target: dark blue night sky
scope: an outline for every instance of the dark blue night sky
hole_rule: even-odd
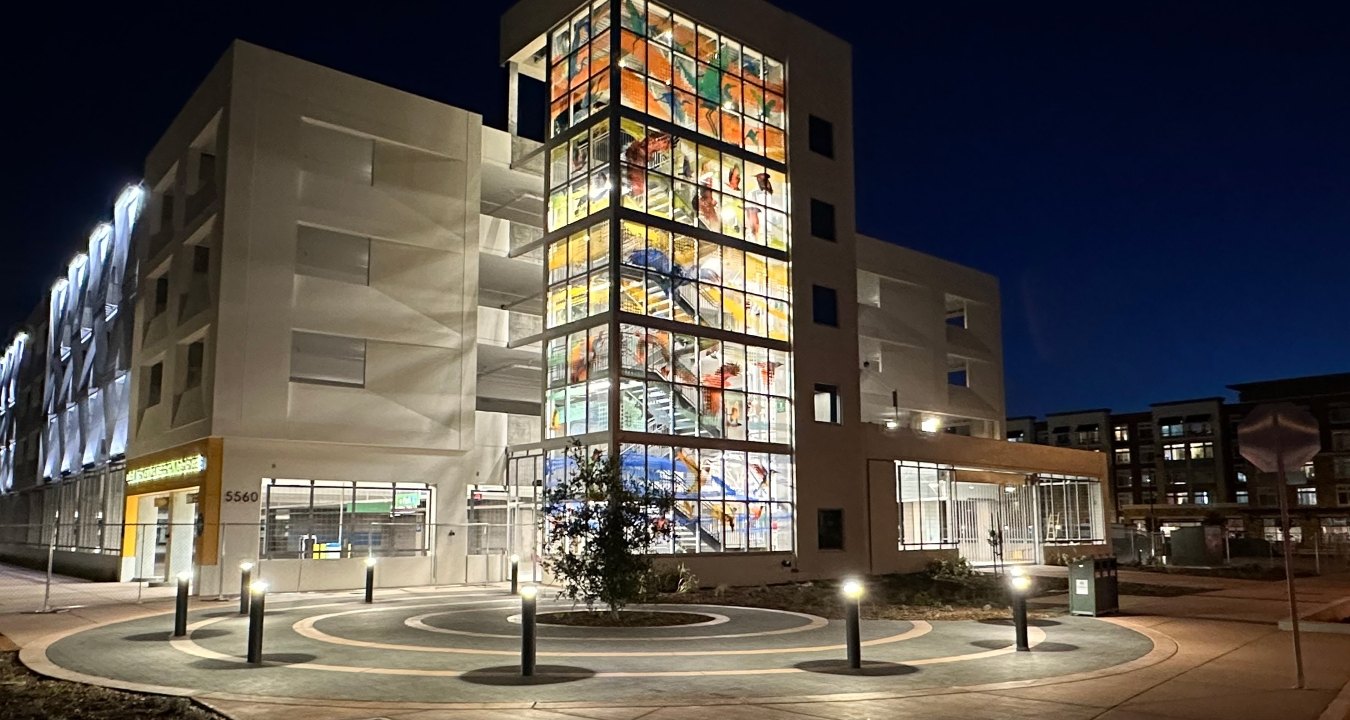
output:
[[[1089,407],[1142,410],[1149,402],[1216,395],[1232,382],[1350,370],[1350,4],[1334,2],[906,2],[781,0],[780,4],[854,44],[859,230],[994,273],[1002,281],[1008,410],[1013,415]],[[510,2],[494,2],[276,3],[118,3],[90,11],[59,3],[44,3],[4,30],[7,111],[3,120],[9,160],[0,239],[0,332],[25,317],[125,183],[136,180],[145,154],[233,36],[484,114],[489,125],[504,126],[505,75],[496,65],[496,19]]]

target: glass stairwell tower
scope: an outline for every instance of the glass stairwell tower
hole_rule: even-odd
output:
[[[674,535],[662,553],[784,552],[794,550],[793,391],[791,252],[785,65],[751,46],[656,3],[639,0],[597,0],[551,29],[547,37],[548,92],[545,379],[543,415],[544,438],[573,440],[619,454],[624,472],[666,486],[675,497]],[[547,474],[565,472],[564,449],[552,449],[545,464]]]

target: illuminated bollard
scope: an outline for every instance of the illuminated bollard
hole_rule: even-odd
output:
[[[846,617],[846,639],[848,663],[851,669],[861,669],[860,612],[860,600],[865,591],[862,584],[855,580],[848,580],[842,587],[842,593],[845,599]]]
[[[240,596],[239,615],[247,615],[249,611],[250,586],[252,582],[252,571],[254,567],[254,563],[245,561],[240,563],[239,568],[241,572],[240,589]]]
[[[187,618],[189,585],[192,575],[192,571],[182,571],[177,576],[177,591],[173,637],[183,637],[187,635]]]
[[[538,591],[535,586],[520,588],[521,606],[522,644],[521,651],[521,676],[529,677],[534,675],[536,660],[536,605]]]
[[[1009,585],[1012,597],[1013,618],[1015,629],[1017,651],[1029,651],[1027,609],[1027,594],[1031,586],[1031,578],[1019,567],[1015,567],[1010,570]]]
[[[509,557],[510,567],[510,591],[512,595],[518,594],[519,586],[518,582],[519,576],[519,555],[513,554]]]
[[[265,608],[265,597],[268,583],[261,581],[255,581],[249,587],[250,596],[249,621],[247,643],[247,662],[251,664],[262,664],[263,623]]]
[[[364,603],[373,603],[373,595],[375,572],[376,558],[372,556],[366,558],[365,562],[366,570]]]

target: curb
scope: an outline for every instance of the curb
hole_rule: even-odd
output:
[[[1338,694],[1331,702],[1319,717],[1319,720],[1345,720],[1350,719],[1350,681],[1348,681]]]

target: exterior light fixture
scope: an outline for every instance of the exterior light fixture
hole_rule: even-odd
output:
[[[365,576],[364,603],[373,603],[373,593],[375,572],[376,560],[375,556],[368,556],[365,560],[365,565],[366,571]]]
[[[930,415],[923,418],[920,424],[920,430],[925,433],[930,434],[936,434],[941,430],[942,424],[940,417]]]
[[[1012,605],[1017,651],[1029,651],[1027,611],[1026,599],[1032,583],[1031,579],[1021,567],[1014,567],[1010,569],[1008,582],[1012,597]]]
[[[899,424],[898,421],[892,418],[889,418],[884,421],[884,427],[888,430],[893,430],[897,429]]]
[[[193,573],[189,570],[177,573],[177,593],[175,607],[175,616],[173,637],[183,637],[187,635],[187,611],[189,586]]]
[[[536,615],[538,590],[536,586],[520,587],[519,594],[521,598],[521,625],[522,629],[521,662],[521,676],[529,677],[534,675],[536,660]]]
[[[865,590],[861,582],[850,579],[843,584],[841,591],[846,600],[846,644],[849,667],[856,670],[861,668],[860,615],[860,602]]]
[[[265,610],[265,598],[268,585],[265,581],[255,581],[249,587],[252,597],[249,610],[249,622],[247,640],[247,663],[258,665],[262,663],[263,622]]]

